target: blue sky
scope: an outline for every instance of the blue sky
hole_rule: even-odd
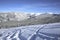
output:
[[[18,12],[60,12],[60,0],[0,0],[0,12],[7,12],[11,11]]]

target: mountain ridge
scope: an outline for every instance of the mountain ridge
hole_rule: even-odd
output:
[[[28,13],[24,14],[26,13],[5,13],[5,16],[2,12],[1,14],[3,15],[0,15],[0,28],[7,28],[19,26],[23,26],[30,25],[43,24],[53,23],[60,22],[60,14],[51,14],[47,13],[43,14],[38,14],[38,16],[36,12],[36,14],[34,13],[32,14]],[[8,16],[7,17],[7,15],[8,15]]]

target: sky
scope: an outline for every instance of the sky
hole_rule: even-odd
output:
[[[7,12],[11,11],[16,12],[60,12],[60,0],[0,0],[0,12]]]

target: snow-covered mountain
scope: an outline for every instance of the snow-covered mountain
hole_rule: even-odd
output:
[[[53,23],[60,22],[60,14],[47,13],[30,13],[18,12],[9,12],[5,13],[0,13],[0,28],[7,28],[19,26],[24,26],[29,25],[42,24]]]
[[[31,18],[39,17],[37,18],[41,17],[40,18],[48,16],[46,17],[50,17],[54,15],[53,13],[30,13],[18,12],[5,12],[7,13],[2,12],[1,14],[0,12],[0,22],[3,21],[19,21]],[[58,15],[60,14],[55,14],[55,16]]]
[[[0,21],[5,21],[3,20],[10,21],[20,21],[28,18],[28,15],[24,13],[18,13],[12,12],[9,12],[5,13],[0,13]]]
[[[5,29],[0,29],[0,40],[60,40],[60,23],[52,23],[54,24],[49,24],[39,25],[35,25],[25,26],[13,28]]]

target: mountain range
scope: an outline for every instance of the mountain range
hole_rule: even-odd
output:
[[[60,22],[60,14],[54,13],[56,14],[52,13],[29,13],[17,12],[19,13],[15,12],[8,12],[6,13],[0,13],[0,28],[7,28],[14,27],[18,26],[16,27],[21,26],[31,25],[40,24],[44,24],[53,23]]]

